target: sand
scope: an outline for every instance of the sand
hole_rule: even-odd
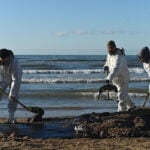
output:
[[[49,138],[45,139],[39,138],[36,139],[26,136],[26,132],[23,136],[19,136],[14,132],[13,132],[9,134],[0,133],[0,149],[3,150],[150,150],[150,138],[149,134],[142,134],[146,137],[134,137],[128,136],[130,137],[124,137],[129,135],[130,134],[119,134],[116,131],[116,137],[110,136],[113,134],[106,134],[109,136],[97,136],[100,134],[95,135],[102,129],[102,125],[104,127],[114,128],[114,130],[116,126],[117,131],[120,127],[126,130],[130,127],[130,132],[132,128],[135,132],[135,128],[139,130],[136,131],[144,131],[149,132],[149,117],[150,113],[149,109],[144,110],[144,112],[142,108],[142,110],[134,112],[136,113],[131,113],[130,117],[130,113],[126,114],[108,114],[112,116],[111,117],[106,114],[107,113],[101,114],[95,113],[79,116],[80,124],[86,126],[86,130],[88,126],[88,128],[93,134],[94,132],[95,138],[92,133],[91,135],[90,133],[86,131],[88,137],[86,137],[82,136],[82,138],[78,136],[69,139],[65,138]],[[28,118],[21,118],[16,121],[22,123],[26,123],[27,119]],[[49,118],[48,121],[64,120],[64,118],[52,118],[54,119]],[[4,124],[6,123],[6,119],[4,118],[0,118],[0,124]],[[128,125],[127,122],[128,122],[131,121],[130,126],[125,126]],[[113,118],[113,122],[112,122],[108,120],[110,117],[111,121]],[[114,119],[118,119],[114,121]],[[131,126],[133,123],[133,127]],[[136,134],[136,135],[140,135],[140,134]],[[119,137],[119,136],[123,136],[123,137]]]
[[[2,136],[0,138],[0,149],[3,150],[48,150],[149,150],[150,148],[150,138],[122,138],[104,139],[92,139],[88,138],[68,139],[32,139],[25,136],[26,137],[20,138],[15,137],[12,135],[8,137]]]

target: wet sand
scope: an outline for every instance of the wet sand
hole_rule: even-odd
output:
[[[104,138],[84,137],[83,138],[75,136],[71,138],[32,138],[28,136],[26,136],[26,131],[23,136],[18,136],[16,132],[12,132],[8,134],[0,133],[0,149],[9,150],[61,150],[149,150],[150,148],[150,137],[108,137]],[[94,121],[94,128],[100,129],[99,128],[99,121],[94,119],[98,119],[98,115],[100,119],[101,114],[92,113],[94,114],[82,115],[79,120],[90,127],[91,127],[92,130],[93,125],[92,121]],[[71,120],[73,118],[44,118],[43,121],[56,122],[63,121],[67,119],[67,120]],[[18,118],[17,120],[18,124],[31,124],[27,122],[28,118]],[[0,124],[6,124],[7,120],[6,118],[0,118]],[[127,118],[131,118],[128,113],[124,115],[120,114],[124,119]],[[136,112],[136,116],[137,115],[146,121],[146,118],[144,118]],[[104,114],[103,115],[104,118],[104,115],[107,116],[107,120],[108,118],[108,114]],[[149,109],[146,113],[148,116],[149,114]],[[109,124],[110,125],[110,121],[107,121]],[[145,123],[141,125],[146,125]],[[113,114],[113,116],[117,116],[115,115]],[[140,124],[140,127],[142,130],[141,126]],[[108,124],[105,125],[108,126]],[[141,110],[140,113],[141,115]],[[145,113],[145,109],[144,112]]]
[[[7,137],[3,135],[0,135],[0,149],[9,150],[54,150],[149,150],[150,148],[150,138],[123,138],[103,139],[92,139],[88,138],[68,139],[32,139],[25,136],[26,137],[19,138],[15,137],[13,134]]]

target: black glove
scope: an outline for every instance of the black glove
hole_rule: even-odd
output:
[[[104,68],[104,72],[109,70],[109,67],[108,66],[104,66],[103,70]]]
[[[108,80],[106,80],[106,84],[109,84],[110,81]]]

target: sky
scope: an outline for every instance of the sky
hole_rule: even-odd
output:
[[[48,55],[99,55],[107,53],[107,49],[106,45],[109,40],[115,40],[117,47],[126,49],[126,54],[136,55],[140,49],[146,46],[150,47],[150,0],[0,0],[0,47],[5,48],[12,49],[16,55],[21,55],[39,54]]]

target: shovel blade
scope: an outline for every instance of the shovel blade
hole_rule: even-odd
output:
[[[118,91],[116,86],[111,84],[106,84],[108,85],[103,85],[101,88],[100,86],[98,98],[99,101],[100,95],[104,92],[108,92],[108,96],[109,95],[109,91],[119,92]],[[108,99],[110,99],[109,96]]]

